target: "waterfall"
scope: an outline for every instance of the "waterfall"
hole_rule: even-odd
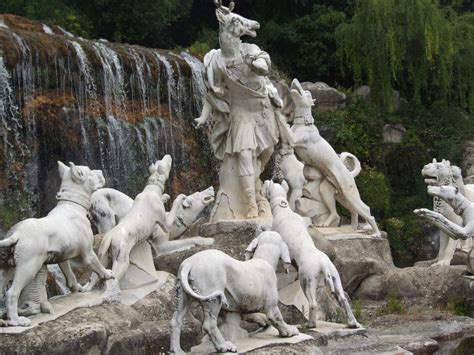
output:
[[[168,194],[187,193],[204,188],[198,174],[208,174],[209,170],[200,163],[202,152],[207,152],[209,148],[201,131],[195,131],[190,123],[199,113],[204,87],[202,75],[203,68],[199,60],[184,52],[179,55],[166,51],[122,44],[81,39],[60,28],[40,24],[28,32],[6,15],[0,21],[9,25],[0,26],[0,31],[8,35],[0,37],[0,78],[0,136],[3,142],[0,152],[0,198],[6,197],[18,211],[18,216],[26,217],[45,214],[56,204],[54,188],[58,185],[57,160],[84,165],[103,170],[107,187],[117,188],[133,197],[143,189],[148,173],[148,165],[169,153],[173,158],[173,167],[167,186]],[[0,209],[0,223],[5,220]],[[8,222],[18,222],[18,217]],[[26,201],[23,195],[29,193]]]
[[[205,94],[204,71],[204,67],[202,62],[195,57],[191,55],[187,52],[182,52],[181,55],[186,62],[187,62],[191,69],[192,73],[192,81],[194,104],[198,112],[202,112],[202,98]]]
[[[54,33],[52,29],[47,25],[46,24],[42,24],[42,26],[44,33],[52,35],[54,35]]]

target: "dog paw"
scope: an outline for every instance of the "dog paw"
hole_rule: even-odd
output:
[[[237,352],[237,348],[236,347],[233,343],[229,341],[225,341],[225,342],[215,347],[218,352],[226,353],[224,352]]]
[[[287,325],[281,329],[279,333],[281,337],[291,337],[299,334],[299,331],[297,327],[292,325]]]
[[[106,269],[104,275],[103,274],[103,279],[107,280],[111,279],[115,279],[115,276],[113,272],[111,271],[113,270]]]
[[[41,312],[44,313],[52,314],[54,313],[54,309],[51,303],[47,301],[43,301],[40,306],[41,308]]]
[[[354,321],[349,322],[347,326],[347,328],[355,329],[363,327],[361,325],[361,324],[354,320]]]
[[[85,287],[84,287],[78,283],[76,283],[76,284],[69,288],[72,290],[70,291],[74,293],[79,292],[84,292],[86,291]]]
[[[8,320],[7,322],[9,326],[18,326],[27,327],[31,325],[31,320],[25,317],[20,316],[20,317],[13,318]]]

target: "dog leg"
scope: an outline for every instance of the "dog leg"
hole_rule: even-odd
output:
[[[308,278],[303,276],[300,280],[302,290],[309,303],[309,320],[308,324],[309,328],[316,328],[317,316],[318,307],[317,304],[316,291],[318,284],[317,278],[313,277]]]
[[[105,268],[99,260],[97,256],[93,250],[91,249],[88,254],[84,255],[82,255],[82,260],[84,265],[90,267],[93,272],[94,272],[102,279],[108,280],[109,279],[114,278],[114,275],[112,271]]]
[[[170,322],[171,333],[170,340],[170,352],[177,354],[184,354],[180,346],[180,336],[182,324],[184,318],[188,311],[190,304],[190,300],[187,295],[183,290],[179,281],[176,284],[176,306],[175,311]]]
[[[348,328],[360,328],[361,326],[357,321],[352,311],[351,307],[343,289],[341,280],[336,268],[331,262],[329,265],[329,272],[332,278],[334,286],[335,296],[340,305],[344,308],[348,321]]]
[[[71,268],[70,264],[68,260],[65,261],[60,263],[59,262],[59,266],[64,275],[65,276],[68,288],[70,288],[72,292],[81,292],[83,291],[83,287],[78,283],[76,277]]]
[[[17,265],[13,282],[11,286],[6,293],[7,324],[11,326],[30,326],[31,322],[28,318],[24,317],[18,315],[18,299],[22,291],[34,278],[41,268],[43,258],[39,255],[29,256],[28,261],[22,258],[16,259]]]
[[[466,239],[474,236],[474,230],[470,230],[470,231],[463,227],[458,225],[444,217],[442,214],[424,208],[414,210],[414,213],[424,218],[429,222],[448,234],[451,238],[456,239]]]
[[[236,352],[237,350],[235,345],[231,342],[225,340],[217,326],[217,318],[219,314],[221,307],[221,301],[216,299],[208,301],[202,303],[202,305],[204,316],[203,323],[202,325],[204,330],[209,336],[217,352]]]
[[[196,246],[211,246],[214,242],[214,238],[205,238],[197,236],[196,237],[186,238],[187,239],[169,241],[161,243],[154,243],[153,241],[153,246],[158,256],[164,255],[185,250],[189,249]]]
[[[278,331],[281,337],[290,337],[299,334],[299,332],[296,326],[289,325],[284,321],[280,311],[277,305],[271,305],[265,312],[267,317],[269,321]]]
[[[322,202],[324,203],[328,210],[329,214],[325,221],[316,225],[319,227],[329,227],[339,223],[340,218],[337,212],[336,208],[335,189],[333,185],[329,183],[326,178],[320,185],[319,190]]]

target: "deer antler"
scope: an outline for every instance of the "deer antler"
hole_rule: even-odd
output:
[[[235,2],[233,1],[232,0],[229,4],[229,7],[228,8],[230,12],[232,12],[235,6]]]

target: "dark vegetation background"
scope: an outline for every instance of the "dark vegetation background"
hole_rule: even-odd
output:
[[[349,102],[345,110],[333,112],[315,112],[316,122],[337,151],[348,151],[357,155],[363,164],[363,171],[358,181],[363,198],[372,209],[383,229],[387,230],[395,257],[420,256],[421,246],[426,240],[427,232],[412,212],[414,208],[431,205],[419,170],[434,157],[449,159],[455,164],[460,164],[466,142],[474,138],[474,1],[470,0],[253,0],[237,0],[235,12],[259,21],[261,28],[257,38],[249,39],[270,53],[275,67],[287,78],[298,77],[300,81],[323,81],[347,93]],[[211,0],[1,0],[0,13],[11,13],[61,26],[79,36],[95,39],[100,38],[158,48],[189,48],[195,54],[202,55],[210,49],[218,46],[217,25]],[[383,144],[383,125],[400,123],[408,130],[400,145]],[[351,93],[360,84],[368,84],[372,90],[371,103],[360,102]],[[394,105],[393,89],[400,91],[400,105]]]

